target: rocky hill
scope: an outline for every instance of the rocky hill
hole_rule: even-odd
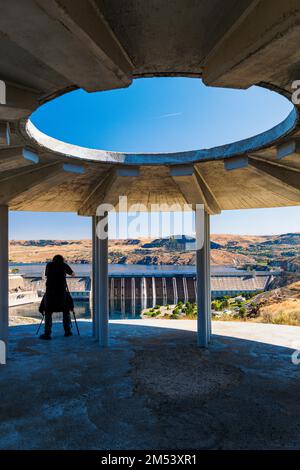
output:
[[[251,305],[255,305],[255,320],[267,323],[300,325],[300,275],[295,275],[293,280],[295,281],[283,287],[276,288],[258,295],[251,300],[250,311],[251,309]]]
[[[189,247],[179,243],[174,246],[168,239],[138,239],[134,240],[110,240],[109,245],[109,260],[111,263],[132,264],[165,264],[169,265],[178,264],[188,265],[189,264],[195,264],[195,252],[193,246]],[[91,240],[72,240],[68,241],[62,240],[21,240],[10,242],[10,261],[17,263],[39,263],[49,261],[56,253],[62,253],[69,262],[78,263],[89,263],[91,260]],[[254,258],[245,254],[233,253],[222,248],[222,246],[216,242],[212,241],[211,259],[213,264],[220,264],[241,265],[254,262]]]
[[[271,236],[256,236],[219,234],[211,236],[211,262],[216,265],[234,265],[238,266],[251,265],[258,263],[268,264],[274,261],[286,260],[300,255],[300,233],[287,234]],[[146,238],[126,240],[109,240],[109,261],[113,263],[134,264],[195,264],[195,240],[191,236],[180,238],[162,238],[154,239]],[[62,253],[69,262],[80,263],[89,263],[91,259],[91,240],[11,240],[10,245],[10,261],[18,263],[37,263],[49,261],[56,253]]]

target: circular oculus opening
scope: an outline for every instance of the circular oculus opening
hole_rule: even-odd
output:
[[[135,80],[129,88],[103,92],[89,93],[79,90],[68,93],[44,104],[34,112],[26,125],[27,134],[40,145],[58,153],[84,159],[113,163],[144,165],[159,164],[181,164],[213,159],[224,158],[247,152],[252,152],[274,142],[294,128],[298,118],[297,110],[290,101],[280,94],[261,87],[254,86],[246,90],[238,90],[207,87],[199,79],[183,78],[150,78]]]

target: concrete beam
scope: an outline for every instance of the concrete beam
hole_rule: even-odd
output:
[[[212,192],[198,169],[195,169],[193,166],[185,165],[170,167],[170,175],[178,186],[188,204],[191,204],[192,208],[195,209],[196,205],[202,203],[210,214],[214,214],[222,212]]]
[[[281,166],[277,166],[265,161],[260,161],[251,157],[249,160],[249,166],[246,171],[248,176],[248,181],[253,181],[255,192],[260,187],[260,191],[273,194],[280,197],[284,201],[289,201],[289,205],[300,205],[300,189],[297,180],[300,180],[300,175],[299,171],[290,170]]]
[[[1,86],[0,93],[0,120],[5,121],[13,121],[29,116],[32,112],[32,111],[38,107],[38,97],[37,92],[33,90],[29,90],[19,85],[13,84],[9,82],[0,81]]]
[[[118,168],[116,171],[116,176],[119,177],[137,177],[140,175],[139,168],[133,167],[125,167],[123,168]]]
[[[283,166],[274,164],[258,158],[249,157],[249,167],[247,171],[254,172],[256,177],[254,183],[282,197],[299,204],[300,200],[300,172]]]
[[[22,157],[26,160],[30,162],[35,164],[39,163],[39,155],[35,152],[27,148],[23,148],[22,153]]]
[[[0,30],[15,43],[74,84],[88,91],[104,90],[128,86],[131,82],[131,75],[132,65],[113,33],[93,3],[89,1],[84,2],[67,0],[28,0],[24,2],[10,1],[0,2]]]
[[[244,19],[260,0],[235,0],[237,1],[230,2],[228,6],[224,3],[224,9],[220,7],[220,2],[210,2],[212,10],[208,20],[213,26],[212,28],[208,28],[205,35],[205,40],[204,57],[206,57],[219,47],[226,37],[228,37],[244,20]],[[226,9],[226,15],[225,12],[225,7]]]
[[[10,145],[10,133],[9,124],[6,122],[0,122],[0,146],[6,146]]]
[[[39,158],[37,154],[28,149],[20,147],[10,147],[3,149],[0,148],[0,172],[12,170],[16,168],[21,168],[30,165],[36,164],[39,162]],[[1,173],[0,176],[1,179]]]
[[[246,13],[236,26],[229,31],[205,59],[204,63],[203,80],[207,85],[242,88],[247,88],[254,84],[262,82],[272,82],[272,77],[276,75],[276,84],[281,85],[288,83],[291,63],[297,63],[299,54],[297,37],[299,37],[300,5],[298,0],[287,0],[283,2],[275,2],[271,0],[257,1],[250,5]],[[278,77],[276,74],[278,69]]]
[[[206,202],[207,212],[210,214],[217,214],[221,213],[221,209],[217,200],[212,190],[205,179],[202,172],[201,171],[200,166],[195,166],[196,178],[198,183],[200,187]]]
[[[234,157],[227,160],[224,160],[224,169],[228,171],[230,171],[245,168],[247,167],[249,163],[248,158],[247,156],[243,156],[239,157]]]
[[[100,176],[100,180],[98,184],[90,190],[88,192],[82,204],[78,210],[78,215],[86,216],[87,215],[92,216],[96,215],[98,205],[102,203],[104,199],[106,193],[110,185],[112,184],[116,177],[114,170],[111,170],[106,172]]]
[[[254,155],[250,155],[248,156],[234,157],[224,161],[224,168],[228,171],[246,169],[250,177],[250,173],[254,173],[256,177],[254,182],[256,185],[263,186],[266,190],[270,190],[283,197],[298,201],[299,195],[298,188],[300,188],[299,177],[299,172],[295,169],[287,167]],[[295,155],[285,148],[286,155]],[[292,144],[288,144],[288,148],[292,151]]]
[[[134,167],[126,168],[122,168],[116,169],[115,174],[115,178],[105,194],[105,198],[103,202],[110,204],[117,210],[122,210],[119,206],[119,198],[125,196],[129,195],[134,188],[136,182],[140,175],[139,169]]]
[[[296,155],[299,157],[297,157],[299,160],[300,148],[300,142],[296,140],[293,140],[286,142],[283,144],[278,146],[277,149],[277,159],[279,160],[288,157],[292,157]]]
[[[22,195],[26,196],[33,188],[43,183],[43,188],[46,188],[46,184],[51,184],[55,185],[57,177],[61,172],[62,168],[61,164],[54,164],[50,165],[42,165],[36,168],[24,175],[16,181],[14,178],[14,184],[12,185],[9,179],[1,182],[0,187],[0,204],[7,204],[11,201],[18,196]]]
[[[63,170],[70,173],[80,174],[84,174],[85,172],[85,167],[82,165],[77,165],[68,163],[64,163],[63,166]]]
[[[25,199],[28,198],[28,201],[41,193],[47,192],[51,187],[56,186],[66,181],[67,174],[74,176],[74,172],[67,171],[62,163],[50,163],[46,164],[38,165],[27,171],[23,171],[22,177],[16,179],[17,174],[13,170],[10,178],[10,172],[6,172],[3,179],[0,172],[0,204],[8,204],[16,198],[21,196]],[[11,183],[13,179],[14,184]]]
[[[15,168],[11,170],[3,171],[0,174],[0,185],[1,185],[6,181],[10,181],[10,184],[14,184],[13,182],[17,180],[17,181],[30,174],[36,169],[46,168],[50,167],[50,169],[53,165],[52,161],[51,163],[41,163],[36,166],[32,165],[28,165],[20,168]]]
[[[102,177],[98,185],[88,194],[78,212],[79,215],[89,215],[91,216],[96,214],[97,208],[100,204],[105,203],[110,204],[116,208],[118,207],[119,197],[127,194],[139,175],[139,169],[135,167],[121,167],[105,173]]]
[[[32,111],[28,109],[15,107],[16,106],[0,105],[0,119],[10,121],[10,122],[19,120],[19,119],[27,117],[31,114]]]

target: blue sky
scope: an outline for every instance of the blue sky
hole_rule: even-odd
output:
[[[291,109],[290,104],[283,98],[270,91],[255,87],[245,90],[233,90],[207,87],[198,79],[168,78],[136,79],[129,88],[125,89],[89,94],[81,90],[70,93],[44,105],[32,115],[32,121],[42,131],[58,139],[79,145],[118,151],[139,152],[161,152],[187,150],[211,147],[246,138],[271,128],[287,116]],[[221,215],[212,217],[212,233],[268,234],[300,231],[300,207],[290,208],[235,211],[225,211]],[[45,238],[50,239],[91,238],[90,219],[70,214],[20,213],[12,212],[10,223],[10,238],[14,239]]]

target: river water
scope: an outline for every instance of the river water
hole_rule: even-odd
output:
[[[195,266],[185,265],[135,265],[109,264],[109,274],[116,276],[135,276],[150,275],[155,276],[189,274],[196,274],[196,270]],[[109,303],[110,309],[109,315],[111,319],[117,319],[140,318],[141,310],[141,304],[137,302],[133,305],[130,299],[121,303],[120,299],[115,299],[113,304]],[[10,268],[17,268],[22,275],[35,276],[39,277],[43,275],[45,270],[45,264],[11,264]],[[10,307],[9,311],[12,316],[14,315],[37,318],[42,318],[38,311],[38,303],[14,307]],[[91,318],[91,313],[90,306],[88,301],[75,301],[75,310],[77,318]],[[90,276],[92,269],[90,264],[70,264],[76,275],[83,276]],[[229,266],[211,266],[212,273],[227,273],[236,271],[236,268]],[[162,305],[164,300],[156,297],[156,304]],[[62,314],[53,314],[53,319],[60,319]],[[152,307],[152,300],[148,299],[147,307]]]
[[[122,276],[156,275],[158,276],[163,275],[196,274],[196,267],[193,265],[151,265],[109,264],[109,275]],[[39,264],[11,264],[9,268],[17,268],[20,274],[35,276],[41,276],[45,270],[45,263]],[[74,264],[70,263],[71,268],[73,269],[76,275],[82,276],[86,275],[87,276],[91,274],[92,268],[91,264]],[[211,265],[211,273],[230,272],[238,271],[234,266],[219,266]]]
[[[110,304],[110,311],[109,315],[110,319],[129,319],[140,318],[141,310],[141,303],[136,303],[133,307],[131,301],[125,301],[121,307],[120,302],[115,302],[113,308]],[[30,317],[40,319],[41,316],[38,310],[39,304],[31,304],[14,307],[9,307],[9,316],[19,316]],[[75,301],[75,311],[77,319],[91,319],[91,313],[90,306],[88,301]],[[62,319],[62,314],[56,312],[53,316],[53,320],[57,320]],[[157,299],[157,303],[162,304],[162,299]]]

